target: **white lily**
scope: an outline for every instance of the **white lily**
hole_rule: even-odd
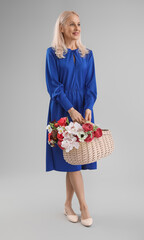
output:
[[[66,152],[68,152],[73,149],[73,147],[79,148],[77,147],[79,147],[79,143],[75,141],[77,141],[77,138],[73,136],[69,138],[63,138],[63,140],[61,146],[66,149]]]
[[[64,127],[60,126],[61,127],[57,127],[58,133],[61,134],[64,132]]]
[[[52,131],[52,129],[49,123],[46,128],[50,134]]]
[[[64,128],[68,131],[68,132],[72,134],[76,134],[77,132],[78,131],[83,129],[81,125],[77,122],[70,122],[70,124]]]

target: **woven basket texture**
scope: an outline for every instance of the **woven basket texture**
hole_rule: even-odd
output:
[[[111,132],[109,129],[102,129],[102,136],[98,138],[94,137],[92,141],[90,142],[79,142],[79,147],[77,150],[75,147],[67,153],[65,149],[63,151],[63,156],[66,162],[67,162],[72,165],[82,165],[91,163],[96,161],[109,155],[113,152],[114,148],[114,143]]]

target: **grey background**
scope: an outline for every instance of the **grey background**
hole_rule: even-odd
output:
[[[0,13],[1,36],[0,53],[0,63],[1,67],[0,76],[0,104],[1,110],[0,139],[1,143],[0,158],[0,239],[7,239],[58,239],[72,239],[80,234],[83,239],[94,237],[99,240],[104,239],[144,239],[143,227],[144,215],[143,201],[144,203],[143,184],[144,180],[143,133],[144,116],[143,112],[144,64],[144,2],[139,0],[131,1],[77,1],[40,1],[24,0],[14,1],[1,0]],[[85,194],[90,213],[94,221],[93,225],[88,229],[79,223],[69,223],[63,213],[63,209],[66,195],[65,178],[66,173],[57,171],[45,172],[46,123],[49,103],[49,96],[46,89],[45,76],[45,58],[46,50],[51,44],[54,25],[59,14],[66,10],[75,10],[80,15],[82,43],[94,51],[98,96],[94,106],[95,122],[99,124],[101,128],[107,128],[111,130],[115,143],[115,151],[108,157],[98,162],[98,170],[82,170],[85,188]],[[76,213],[80,216],[79,204],[75,193],[72,205]]]

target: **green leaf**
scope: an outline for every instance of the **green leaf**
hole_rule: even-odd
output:
[[[67,120],[66,121],[69,126],[69,120],[67,115]]]

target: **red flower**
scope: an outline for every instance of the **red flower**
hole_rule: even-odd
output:
[[[55,123],[56,121],[57,120],[53,120],[52,122],[51,120],[51,123]]]
[[[67,125],[66,120],[67,122],[67,117],[64,117],[57,121],[57,123],[61,126],[66,126]]]
[[[97,128],[95,132],[94,130],[94,136],[98,138],[102,136],[102,132],[101,128]]]
[[[48,141],[50,142],[52,138],[52,132],[50,133],[48,133]]]
[[[93,130],[93,125],[90,123],[84,123],[86,124],[82,124],[82,126],[85,132],[87,132]]]
[[[57,128],[59,125],[60,124],[56,123],[53,125]]]
[[[57,133],[57,137],[59,141],[62,141],[64,137],[63,134],[61,134]]]
[[[89,135],[88,133],[88,137],[83,141],[90,142],[93,140],[94,136],[94,132],[92,132],[92,138],[90,133]]]
[[[58,143],[58,145],[61,149],[65,149],[61,146],[62,142],[63,141],[58,140],[57,145]]]

